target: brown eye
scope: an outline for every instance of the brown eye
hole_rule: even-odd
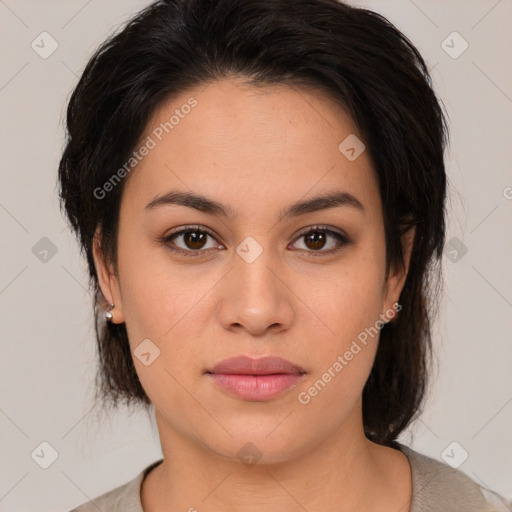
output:
[[[200,229],[196,227],[188,227],[172,233],[164,237],[161,241],[171,250],[190,256],[197,256],[208,249],[222,247],[217,243],[213,243],[207,248],[208,238],[215,240],[213,232],[205,229],[204,228]]]
[[[306,244],[309,248],[314,250],[318,250],[323,248],[326,242],[326,236],[324,232],[315,231],[310,234],[304,235],[305,237]]]
[[[333,230],[321,227],[315,227],[303,233],[299,236],[298,241],[303,240],[304,242],[305,249],[300,247],[298,249],[303,250],[314,256],[326,255],[334,253],[350,243],[349,239],[344,235]],[[328,249],[323,250],[326,246]],[[334,241],[329,242],[330,239]]]
[[[206,239],[209,235],[199,231],[188,231],[183,234],[183,240],[186,246],[191,249],[199,249],[203,248],[206,242]]]

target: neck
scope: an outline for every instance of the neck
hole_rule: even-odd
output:
[[[145,512],[181,510],[187,511],[222,510],[228,512],[262,512],[278,510],[285,512],[316,510],[343,512],[358,510],[393,510],[408,511],[411,497],[411,478],[409,462],[401,452],[375,444],[365,438],[361,422],[349,420],[328,436],[320,441],[313,439],[309,445],[290,450],[286,457],[271,456],[269,450],[254,464],[245,464],[237,456],[230,457],[216,452],[196,440],[183,436],[175,430],[157,413],[157,421],[165,460],[147,475],[141,490],[141,500]]]

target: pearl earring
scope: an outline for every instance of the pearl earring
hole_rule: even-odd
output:
[[[114,306],[114,304],[110,304],[110,306],[109,310],[105,312],[105,317],[107,321],[112,321],[113,317],[113,313],[111,311],[113,310]]]

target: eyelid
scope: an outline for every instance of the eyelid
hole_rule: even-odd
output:
[[[295,238],[302,236],[309,233],[313,231],[323,231],[340,235],[341,236],[348,240],[347,235],[342,231],[336,228],[326,225],[317,224],[300,230],[295,236],[294,234]]]
[[[163,236],[159,241],[164,245],[170,250],[177,253],[182,254],[186,256],[199,256],[203,253],[207,253],[212,249],[202,250],[188,250],[177,247],[175,248],[167,245],[173,237],[182,235],[188,232],[192,232],[197,231],[206,233],[216,240],[219,245],[223,245],[217,241],[217,236],[211,229],[201,225],[185,225],[170,231],[170,232]]]
[[[309,255],[314,257],[329,256],[337,253],[346,246],[351,244],[352,240],[342,231],[327,225],[318,225],[318,224],[303,229],[298,234],[294,235],[294,241],[309,233],[317,231],[327,233],[336,238],[338,242],[338,246],[333,249],[327,250],[320,250],[316,251],[310,250],[299,250],[305,252]]]
[[[214,238],[218,238],[215,232],[205,226],[199,225],[185,225],[170,231],[170,232],[163,236],[161,240],[166,241],[177,235],[183,234],[187,232],[191,232],[196,231],[205,232]]]

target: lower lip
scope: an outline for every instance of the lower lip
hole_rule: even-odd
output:
[[[230,374],[208,374],[220,388],[233,395],[246,400],[259,401],[263,401],[271,399],[280,395],[292,387],[301,379],[302,375],[298,374],[247,375]]]

